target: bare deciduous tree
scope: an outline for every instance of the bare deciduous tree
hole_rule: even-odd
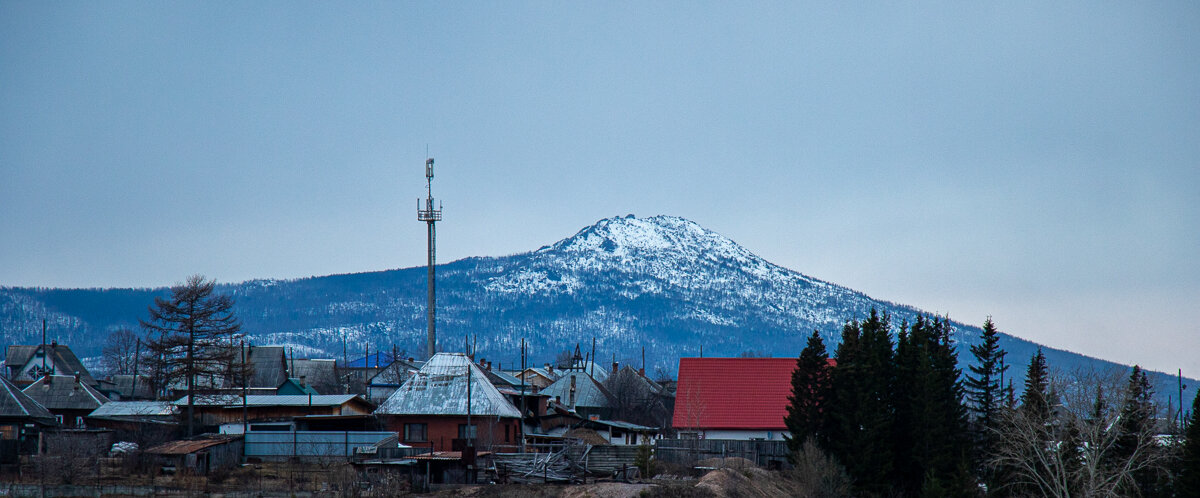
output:
[[[102,349],[102,362],[110,375],[127,375],[133,373],[137,352],[138,337],[131,329],[123,327],[110,332]]]
[[[1129,387],[1122,386],[1121,372],[1078,372],[1070,376],[1052,376],[1051,389],[1056,395],[1050,402],[1050,417],[1039,416],[1036,410],[1006,409],[1001,410],[1001,421],[994,434],[998,444],[988,464],[1005,475],[1006,485],[1025,489],[1043,496],[1077,497],[1120,496],[1134,484],[1136,474],[1165,465],[1166,453],[1157,443],[1153,424],[1143,424],[1131,430],[1122,430],[1123,401],[1131,395]],[[1128,446],[1118,451],[1119,443]]]

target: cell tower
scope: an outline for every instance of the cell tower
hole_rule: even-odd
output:
[[[432,358],[436,351],[435,328],[435,275],[436,253],[436,236],[435,223],[442,219],[442,211],[440,203],[434,209],[434,201],[431,191],[431,183],[434,176],[433,168],[435,163],[433,158],[427,158],[425,165],[427,182],[427,196],[423,209],[419,198],[417,202],[417,216],[419,221],[427,222],[428,232],[428,325],[427,350],[428,358]]]

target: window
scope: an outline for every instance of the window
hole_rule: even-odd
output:
[[[409,423],[404,425],[404,441],[418,441],[422,442],[428,440],[427,433],[427,424],[421,423]]]
[[[465,424],[458,424],[458,437],[461,439],[468,439],[466,438],[477,439],[477,426],[472,424],[473,425],[468,426]]]

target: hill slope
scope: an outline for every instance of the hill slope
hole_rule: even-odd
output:
[[[640,365],[643,346],[648,373],[674,370],[681,356],[733,356],[747,352],[776,356],[797,356],[811,330],[820,330],[832,350],[846,321],[865,317],[872,307],[891,314],[895,326],[921,312],[916,308],[891,303],[772,264],[730,240],[685,219],[667,216],[637,218],[630,216],[604,219],[568,238],[534,251],[505,257],[473,257],[438,266],[438,337],[441,350],[460,350],[469,333],[481,356],[510,367],[519,361],[519,340],[526,338],[535,364],[551,361],[556,353],[579,344],[588,352],[594,337],[600,365],[612,360]],[[364,351],[396,348],[421,357],[425,331],[425,268],[418,268],[318,277],[288,281],[261,280],[222,285],[220,289],[237,297],[237,313],[256,344],[290,345],[298,356],[343,357],[361,356]],[[97,355],[107,331],[123,325],[134,328],[155,296],[166,294],[166,289],[51,289],[0,288],[0,342],[37,343],[43,316],[48,318],[50,336],[79,349],[82,355]],[[1010,373],[1017,382],[1037,345],[1006,334],[1000,344],[1009,352]],[[1059,368],[1113,368],[1117,365],[1069,352],[1045,349],[1050,365]],[[956,323],[961,360],[968,360],[966,345],[976,341],[980,332],[977,326]],[[1174,379],[1158,373],[1153,379],[1160,393],[1173,392]]]

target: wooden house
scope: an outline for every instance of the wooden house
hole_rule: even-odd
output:
[[[15,384],[0,375],[0,465],[16,464],[20,454],[32,454],[37,452],[37,435],[42,429],[56,426],[56,416],[36,401],[24,393]]]
[[[99,385],[97,381],[68,346],[52,342],[51,344],[31,345],[11,345],[7,347],[4,367],[6,375],[15,384],[23,388],[37,381],[47,375],[79,376],[82,382],[95,388]]]
[[[491,448],[507,447],[514,448],[518,444],[520,412],[488,379],[486,375],[467,355],[459,353],[438,353],[402,384],[375,412],[387,429],[398,432],[402,443],[413,446],[430,446],[435,451],[461,451],[469,440],[480,451]]]
[[[566,370],[560,378],[539,393],[549,396],[553,400],[584,416],[595,415],[605,419],[611,417],[613,401],[612,395],[601,383],[581,370]]]
[[[77,429],[87,427],[84,418],[98,408],[110,401],[95,388],[85,382],[81,375],[70,376],[48,375],[25,388],[22,392],[39,403],[56,416],[60,425],[64,427]]]
[[[283,422],[289,425],[294,417],[313,415],[363,415],[372,413],[374,406],[358,395],[348,394],[326,395],[249,395],[245,397],[230,394],[197,395],[193,408],[202,426],[222,426],[221,432],[240,432],[243,423]],[[183,412],[188,403],[186,396],[172,403]]]

